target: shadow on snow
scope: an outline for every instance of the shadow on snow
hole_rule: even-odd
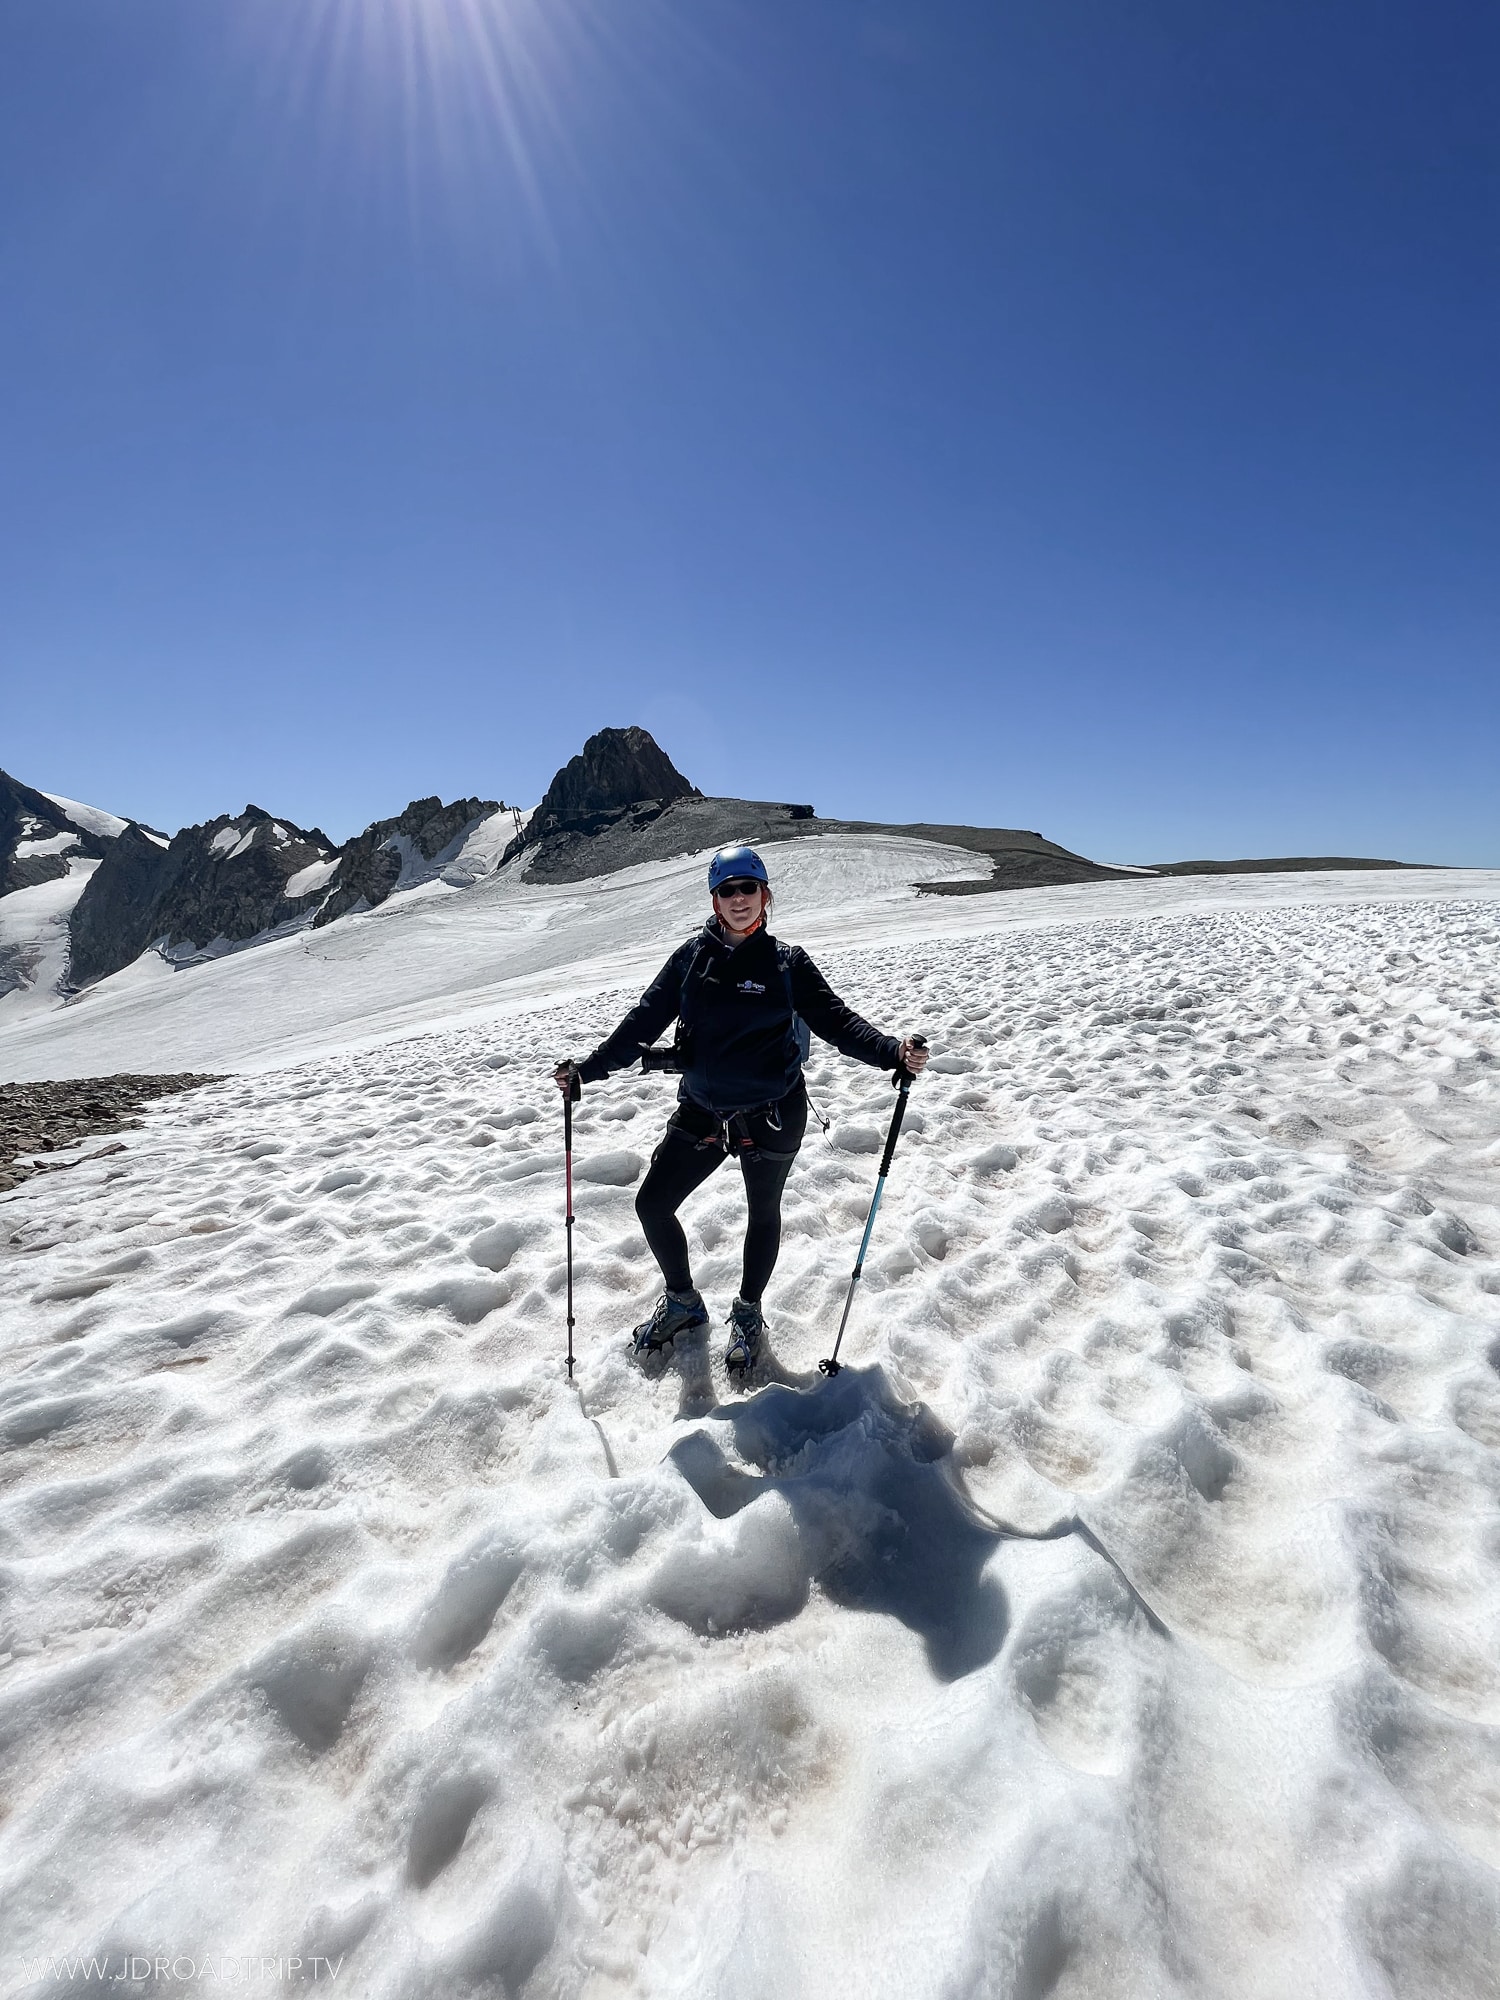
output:
[[[988,1664],[1002,1646],[1009,1618],[1004,1591],[984,1567],[1005,1535],[975,1510],[951,1461],[953,1438],[926,1407],[902,1402],[879,1367],[848,1368],[814,1390],[775,1385],[741,1403],[712,1410],[707,1421],[730,1431],[736,1457],[759,1472],[734,1464],[710,1427],[693,1430],[668,1455],[708,1510],[721,1520],[732,1517],[768,1491],[781,1494],[792,1512],[807,1576],[837,1605],[893,1615],[924,1640],[932,1671],[949,1682]]]

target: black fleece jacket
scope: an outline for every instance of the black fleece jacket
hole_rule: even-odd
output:
[[[792,1023],[793,1007],[812,1031],[847,1055],[877,1068],[895,1070],[899,1057],[898,1039],[880,1033],[835,994],[806,952],[795,946],[784,949],[791,986],[791,1006],[775,940],[762,927],[735,948],[730,946],[711,917],[701,931],[675,951],[624,1021],[579,1065],[582,1080],[593,1083],[632,1064],[678,1016],[684,1023],[686,1046],[680,1096],[723,1116],[775,1102],[798,1085],[802,1064]]]

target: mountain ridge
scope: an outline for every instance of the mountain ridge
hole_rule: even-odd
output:
[[[435,879],[461,889],[507,867],[535,886],[565,885],[739,841],[766,844],[830,835],[898,839],[966,850],[989,860],[990,874],[982,879],[914,879],[918,893],[946,896],[1179,875],[1411,867],[1425,865],[1342,857],[1285,857],[1254,861],[1195,861],[1126,868],[1095,861],[1030,830],[933,822],[899,823],[820,817],[811,804],[707,796],[682,773],[644,728],[630,725],[598,729],[559,771],[530,815],[495,799],[422,797],[341,843],[254,804],[166,835],[154,828],[36,790],[0,771],[0,910],[15,893],[53,885],[35,920],[50,942],[0,940],[0,997],[33,983],[42,966],[60,996],[98,984],[154,948],[169,965],[181,968],[378,907],[393,894]]]

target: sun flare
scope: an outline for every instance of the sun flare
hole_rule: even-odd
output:
[[[588,46],[598,41],[596,10],[584,3],[543,7],[537,0],[313,0],[284,11],[285,32],[272,50],[277,90],[286,105],[312,109],[326,144],[378,167],[399,160],[413,194],[437,179],[451,193],[501,169],[539,215],[548,178],[577,165],[567,101]]]

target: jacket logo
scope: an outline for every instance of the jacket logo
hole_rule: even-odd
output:
[[[742,993],[762,995],[766,992],[766,986],[748,979],[736,986],[735,990]]]

